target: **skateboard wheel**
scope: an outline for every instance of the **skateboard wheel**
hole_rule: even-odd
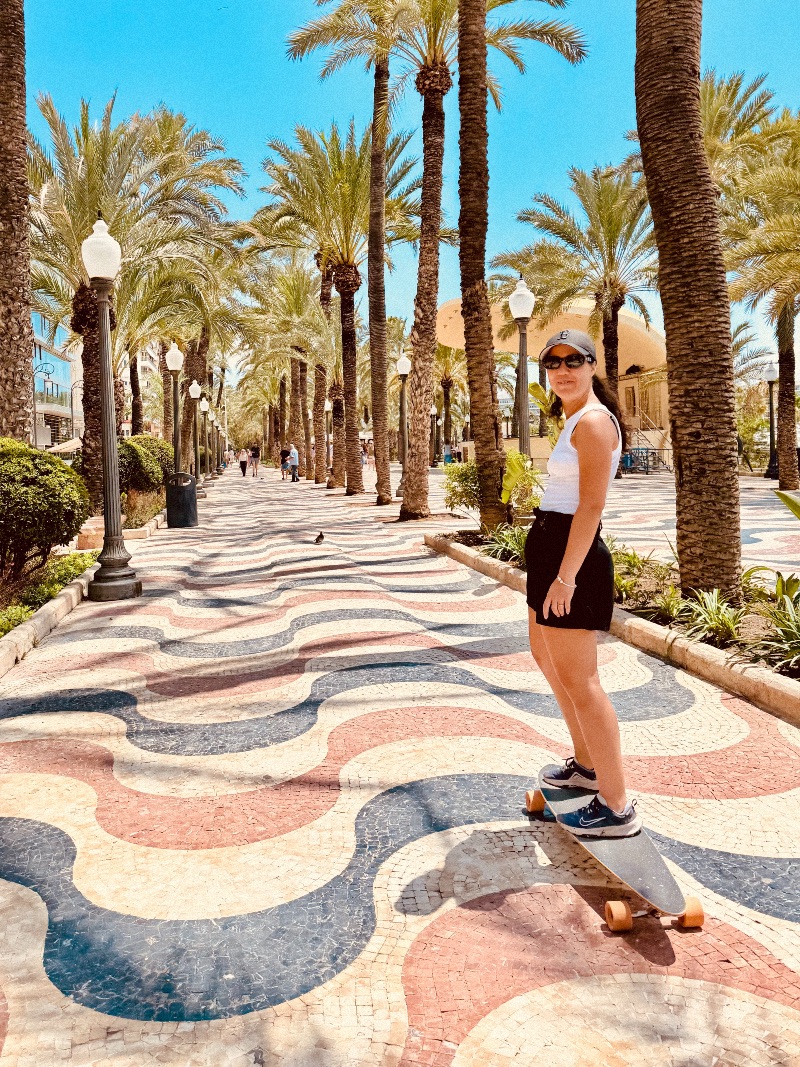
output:
[[[605,902],[605,917],[608,928],[613,931],[630,931],[633,927],[633,917],[631,909],[627,902],[615,900]]]
[[[678,919],[678,925],[683,928],[692,929],[697,929],[702,928],[705,919],[704,910],[701,901],[696,897],[690,896],[686,898],[686,907],[684,912]]]
[[[539,789],[527,791],[525,796],[526,806],[526,810],[530,813],[540,813],[544,811],[545,807],[544,797]]]

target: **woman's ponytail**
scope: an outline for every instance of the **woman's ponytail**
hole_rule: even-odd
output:
[[[610,410],[615,417],[619,425],[621,438],[621,446],[623,454],[627,449],[627,431],[618,396],[616,392],[608,383],[606,379],[602,379],[595,375],[592,384],[593,390],[598,400]]]

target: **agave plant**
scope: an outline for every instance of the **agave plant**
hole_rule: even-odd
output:
[[[764,609],[763,614],[771,621],[773,628],[771,632],[751,645],[748,650],[751,657],[756,660],[762,660],[778,671],[794,674],[800,673],[800,598],[793,599],[785,594],[776,604]]]
[[[487,540],[481,548],[482,553],[494,558],[511,563],[517,566],[523,566],[525,557],[525,546],[529,527],[523,526],[514,526],[506,524],[502,524],[487,534]]]
[[[673,584],[669,584],[663,592],[654,596],[650,605],[636,611],[637,615],[662,624],[670,625],[680,621],[686,617],[688,606],[677,587]]]

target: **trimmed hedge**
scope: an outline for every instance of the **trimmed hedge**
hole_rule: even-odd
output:
[[[77,533],[90,512],[89,498],[83,481],[71,467],[59,458],[12,439],[0,438],[0,581],[17,580],[27,572],[44,563],[53,547],[66,543]]]
[[[173,446],[164,440],[146,435],[137,435],[127,439],[132,443],[137,445],[146,450],[157,461],[162,473],[162,484],[166,485],[167,480],[174,472],[174,463]]]
[[[149,450],[131,439],[118,441],[119,471],[120,491],[126,493],[132,490],[139,492],[154,492],[161,488],[163,481],[162,468]]]

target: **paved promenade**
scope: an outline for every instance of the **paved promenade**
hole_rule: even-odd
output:
[[[230,474],[210,490],[197,531],[164,531],[136,548],[135,564],[146,589],[141,600],[113,605],[83,604],[0,683],[0,1067],[155,1067],[423,1067],[800,1067],[800,731],[608,637],[601,645],[602,674],[620,713],[627,768],[644,820],[685,890],[702,897],[709,917],[704,931],[682,932],[668,920],[642,919],[632,935],[612,935],[602,923],[603,903],[621,891],[558,828],[523,814],[523,795],[539,765],[568,753],[566,729],[527,649],[525,604],[519,595],[420,547],[427,525],[388,522],[395,513],[267,473],[261,481]]]

